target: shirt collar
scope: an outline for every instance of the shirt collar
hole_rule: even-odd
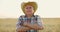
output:
[[[36,17],[34,15],[31,17]],[[25,17],[27,17],[26,14]]]

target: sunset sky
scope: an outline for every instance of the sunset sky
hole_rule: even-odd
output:
[[[21,6],[20,6],[22,2],[34,1],[37,2],[38,6],[38,8],[35,14],[36,16],[36,14],[43,18],[60,18],[60,0],[0,0],[0,18],[17,18],[21,15],[25,15],[24,14],[21,9]]]

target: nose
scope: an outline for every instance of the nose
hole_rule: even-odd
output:
[[[26,9],[31,9],[31,7],[27,7]]]

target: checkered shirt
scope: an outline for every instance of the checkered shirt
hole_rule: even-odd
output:
[[[29,20],[29,23],[34,24],[36,23],[40,26],[42,26],[42,22],[40,17],[38,15],[34,15],[30,18],[26,17],[28,16],[23,15],[19,17],[18,20],[16,27],[17,28],[15,29],[20,28],[25,26],[22,26],[24,22],[27,22],[27,24]],[[25,31],[28,32],[37,32],[39,30],[27,30],[29,31]]]

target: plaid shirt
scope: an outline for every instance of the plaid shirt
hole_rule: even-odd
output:
[[[21,15],[23,16],[20,16],[16,26],[16,29],[21,27],[25,27],[23,26],[22,26],[24,22],[31,21],[29,23],[33,24],[36,23],[40,26],[42,26],[41,18],[37,15],[33,15],[33,17],[29,18],[25,17],[27,16]],[[29,32],[37,32],[37,30],[28,30],[30,31],[26,31]]]

